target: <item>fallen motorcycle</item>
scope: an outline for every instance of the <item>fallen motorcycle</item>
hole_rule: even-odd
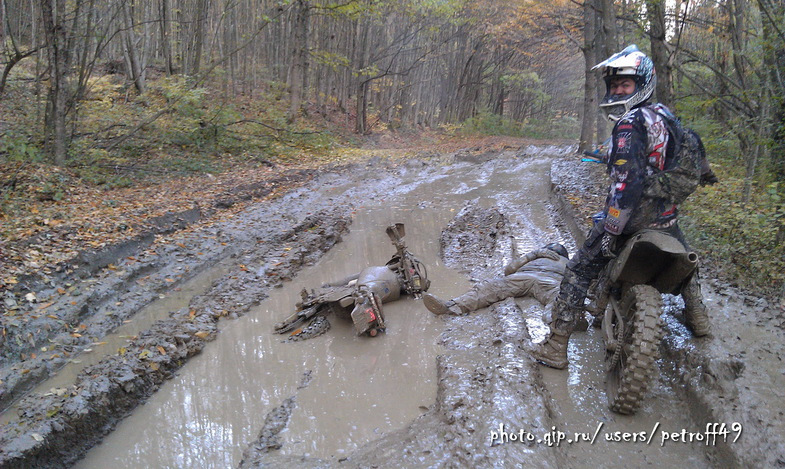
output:
[[[589,295],[591,302],[586,309],[597,318],[602,317],[602,329],[606,350],[606,393],[610,409],[621,414],[632,414],[636,412],[657,370],[660,343],[664,332],[660,316],[663,309],[662,293],[677,294],[694,273],[698,263],[698,256],[693,252],[686,250],[682,243],[672,236],[662,231],[652,230],[642,230],[631,236],[616,257],[608,264],[590,290]]]
[[[296,312],[274,326],[274,332],[281,334],[290,333],[289,340],[300,340],[317,336],[327,331],[331,325],[325,316],[331,313],[352,319],[357,335],[366,334],[373,337],[386,330],[382,304],[399,299],[402,293],[418,298],[430,285],[425,267],[416,257],[409,252],[404,241],[405,229],[404,224],[398,223],[387,227],[386,232],[396,249],[396,253],[392,257],[384,266],[373,266],[365,268],[357,274],[310,291],[303,289],[301,293],[302,300],[296,304]]]

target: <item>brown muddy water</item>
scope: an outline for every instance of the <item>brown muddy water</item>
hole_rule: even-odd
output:
[[[388,331],[375,338],[355,338],[350,322],[330,316],[332,327],[325,335],[302,342],[284,343],[281,336],[272,333],[273,324],[292,312],[302,287],[312,288],[359,271],[363,266],[384,264],[395,251],[383,231],[389,223],[405,222],[407,247],[427,265],[432,293],[444,298],[456,296],[471,285],[466,275],[444,267],[439,254],[439,237],[442,229],[467,202],[516,209],[510,216],[515,245],[520,253],[559,239],[573,253],[576,245],[557,227],[548,201],[550,159],[534,158],[509,164],[457,164],[426,178],[414,170],[405,175],[398,195],[358,202],[350,233],[315,265],[307,268],[245,316],[222,327],[219,336],[146,402],[78,463],[79,468],[197,467],[220,468],[237,466],[244,448],[256,438],[268,413],[292,395],[297,402],[282,438],[282,453],[304,455],[335,461],[362,445],[405,426],[433,406],[436,399],[436,362],[444,320],[430,314],[419,300],[406,298],[384,306]],[[599,334],[590,330],[571,343],[572,365],[567,373],[543,369],[544,384],[553,398],[559,429],[570,432],[590,432],[602,423],[604,432],[649,430],[658,421],[672,431],[690,427],[686,410],[662,380],[635,419],[613,415],[605,405],[603,364]],[[700,448],[692,445],[660,446],[605,442],[565,445],[566,461],[572,467],[625,467],[655,464],[671,467],[704,465]],[[542,334],[541,309],[533,301],[521,300],[520,304],[534,335]]]
[[[311,288],[356,272],[363,266],[384,264],[395,251],[383,231],[387,224],[405,222],[407,247],[427,266],[434,292],[446,298],[460,293],[471,285],[464,276],[443,266],[438,253],[440,232],[468,200],[491,207],[525,179],[536,185],[541,196],[532,196],[531,212],[536,220],[526,222],[545,231],[550,224],[546,208],[549,160],[523,162],[515,169],[482,170],[470,165],[461,165],[448,175],[426,183],[414,171],[402,196],[359,202],[349,235],[312,267],[306,268],[294,280],[275,292],[254,311],[225,327],[216,341],[186,365],[174,379],[166,383],[145,405],[139,408],[83,460],[76,467],[229,467],[238,464],[243,448],[255,438],[268,412],[295,393],[297,405],[284,434],[283,454],[301,454],[328,459],[338,458],[359,446],[409,423],[434,403],[436,395],[436,354],[443,321],[429,313],[419,300],[406,298],[384,306],[388,331],[376,338],[355,338],[350,322],[330,317],[332,327],[324,336],[298,343],[282,343],[282,336],[271,334],[273,324],[291,312],[303,286]],[[538,233],[518,238],[519,249],[528,249],[550,237],[546,233]],[[306,388],[297,390],[305,372],[310,370],[312,379]]]

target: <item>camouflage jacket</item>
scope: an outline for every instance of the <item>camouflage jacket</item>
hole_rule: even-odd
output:
[[[671,112],[662,104],[653,104],[635,108],[621,118],[614,127],[612,134],[612,144],[608,161],[608,169],[611,180],[605,208],[605,230],[612,234],[630,234],[647,227],[660,228],[671,226],[676,220],[678,213],[676,205],[655,191],[647,191],[647,179],[658,174],[665,168],[668,145],[670,137],[666,124],[659,112]]]

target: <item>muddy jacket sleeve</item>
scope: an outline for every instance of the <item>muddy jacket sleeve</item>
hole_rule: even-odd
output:
[[[626,224],[629,220],[638,204],[643,192],[644,182],[646,175],[646,161],[645,154],[647,142],[647,132],[640,111],[636,110],[628,114],[616,123],[612,135],[612,146],[608,167],[611,180],[606,206],[605,230],[609,233],[616,235],[621,234]]]
[[[557,253],[549,249],[538,249],[528,253],[524,256],[513,260],[505,266],[504,273],[506,275],[510,275],[518,271],[523,266],[532,261],[539,258],[546,258],[557,261],[561,258]]]

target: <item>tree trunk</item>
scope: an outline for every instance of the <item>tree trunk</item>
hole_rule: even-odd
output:
[[[204,41],[206,30],[207,17],[209,6],[209,0],[198,0],[196,4],[197,7],[195,13],[195,36],[193,50],[193,59],[192,64],[189,70],[189,74],[196,75],[200,72],[202,51],[204,46]]]
[[[65,19],[65,0],[42,0],[41,4],[44,28],[49,46],[49,67],[50,85],[48,95],[48,100],[46,124],[47,143],[48,151],[52,154],[56,165],[65,165],[68,149],[67,126],[67,103],[69,87],[69,62],[68,51],[66,47],[68,34]]]
[[[672,78],[672,71],[670,63],[670,59],[666,41],[665,0],[647,0],[647,10],[649,13],[649,22],[650,28],[649,33],[651,44],[651,57],[657,74],[656,95],[657,101],[669,107],[673,105]]]
[[[171,9],[170,0],[160,0],[159,5],[161,44],[161,51],[164,59],[166,74],[171,76],[174,72],[171,43]]]
[[[367,126],[368,86],[368,81],[361,74],[358,80],[356,103],[356,118],[355,131],[359,134],[365,134],[368,130]],[[357,70],[361,71],[367,67],[369,58],[368,39],[370,25],[366,24],[360,19],[358,26],[359,30],[359,36],[357,52]]]
[[[294,5],[294,18],[292,48],[292,56],[288,75],[289,79],[290,103],[288,113],[288,120],[291,124],[303,111],[304,107],[303,103],[306,90],[306,80],[308,65],[308,46],[309,12],[310,6],[308,0],[297,0]]]
[[[126,73],[128,78],[132,80],[139,94],[145,93],[145,78],[141,61],[140,52],[138,47],[139,41],[134,30],[135,20],[128,4],[124,2],[121,6],[122,11],[121,15],[123,20],[123,29],[121,33],[123,40],[123,50],[128,65]]]
[[[594,141],[594,137],[596,128],[597,110],[597,76],[595,71],[591,70],[594,65],[598,62],[596,55],[596,32],[595,27],[596,23],[595,19],[596,15],[595,7],[592,0],[585,0],[583,8],[584,28],[583,37],[584,43],[581,49],[585,60],[584,75],[584,87],[583,114],[578,152],[580,153],[586,150],[590,150]]]

